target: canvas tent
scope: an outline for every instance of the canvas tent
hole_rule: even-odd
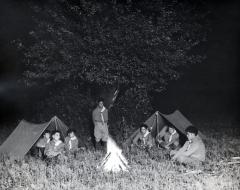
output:
[[[179,131],[183,134],[185,134],[185,129],[192,124],[178,109],[171,114],[164,114],[157,111],[148,118],[148,119],[143,123],[146,124],[151,131],[152,136],[155,138],[156,136],[167,123],[169,123],[173,125]],[[125,145],[129,145],[132,141],[133,139],[140,131],[138,128],[127,140],[125,143]]]
[[[24,120],[21,121],[16,128],[5,141],[0,147],[0,154],[8,155],[15,158],[23,158],[25,155],[37,141],[45,130],[51,130],[49,131],[58,130],[61,132],[61,135],[66,136],[66,135],[68,128],[58,117],[54,116],[50,121],[42,124],[36,124],[28,122]]]

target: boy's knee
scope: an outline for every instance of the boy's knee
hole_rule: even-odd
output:
[[[97,132],[95,132],[94,135],[96,142],[99,142],[101,139],[101,134]]]
[[[184,156],[180,156],[176,159],[181,163],[185,163],[185,157]]]
[[[108,138],[108,134],[103,134],[102,139],[102,141],[107,142]]]
[[[170,151],[170,156],[174,156],[175,155],[177,151],[173,150]]]
[[[98,144],[100,142],[100,138],[95,137],[95,140]]]

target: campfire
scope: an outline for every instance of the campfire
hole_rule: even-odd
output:
[[[111,137],[109,137],[107,143],[107,152],[104,158],[101,163],[100,167],[105,171],[109,172],[111,171],[113,172],[128,171],[129,165],[128,167],[128,162],[127,160],[122,153],[122,151],[121,149]]]

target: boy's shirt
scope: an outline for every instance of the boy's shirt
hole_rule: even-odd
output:
[[[57,141],[52,140],[52,141],[49,142],[46,147],[44,153],[46,156],[51,158],[63,153],[64,149],[64,144],[61,140]]]
[[[50,144],[50,139],[45,138],[41,138],[41,140],[40,138],[36,145],[36,147],[41,148],[45,148],[46,147],[49,142]]]
[[[200,161],[205,161],[205,155],[206,153],[205,146],[202,140],[199,136],[197,136],[191,141],[186,141],[184,145],[177,153],[178,155],[187,156],[194,158]]]
[[[180,145],[179,144],[179,135],[176,131],[174,134],[171,134],[168,132],[167,131],[163,138],[165,143],[169,145],[174,144],[176,146]]]
[[[92,114],[92,118],[94,123],[97,122],[102,122],[107,123],[108,121],[108,111],[104,106],[101,110],[99,107],[97,107],[93,110]]]
[[[65,147],[67,151],[76,151],[78,148],[78,143],[79,145],[78,138],[75,136],[74,138],[70,138],[68,135],[65,139]]]
[[[138,142],[139,140],[140,142],[140,144],[144,146],[152,147],[153,145],[153,139],[150,132],[147,132],[144,136],[140,131],[140,134],[139,132],[133,140],[133,144],[136,144],[137,146]]]

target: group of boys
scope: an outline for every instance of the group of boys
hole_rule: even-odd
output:
[[[36,155],[36,151],[37,151],[37,155],[43,159],[49,159],[56,158],[60,155],[69,154],[75,154],[79,149],[79,143],[75,130],[71,129],[69,129],[67,133],[67,137],[63,140],[62,135],[60,131],[55,131],[51,132],[47,130],[44,133],[42,137],[37,142],[35,146],[34,153],[32,154]],[[105,148],[108,137],[108,124],[107,126],[108,118],[108,110],[104,107],[103,100],[104,99],[99,99],[98,104],[98,105],[92,114],[93,122],[95,126],[94,129],[94,133],[96,145],[95,149],[102,149],[102,144]],[[80,149],[84,149],[82,146]]]
[[[157,134],[156,138],[153,138],[150,131],[149,130],[147,125],[143,124],[140,128],[140,133],[138,133],[135,137],[132,142],[132,145],[134,145],[149,149],[151,149],[155,144],[159,148],[167,149],[172,160],[175,160],[181,163],[193,165],[198,165],[205,161],[205,156],[206,152],[205,150],[205,146],[201,138],[198,133],[198,129],[193,126],[191,126],[187,127],[185,131],[187,136],[187,140],[181,148],[181,146],[179,141],[180,137],[180,133],[177,131],[175,127],[171,125],[167,126],[164,126],[161,131]]]
[[[46,158],[47,159],[55,158],[66,153],[67,154],[74,154],[79,148],[78,149],[79,145],[78,138],[77,139],[75,130],[71,129],[70,128],[67,132],[67,136],[65,137],[64,141],[62,140],[61,133],[60,131],[54,131],[51,133],[52,132],[46,130],[43,135],[43,137],[38,140],[36,144],[36,147],[38,156],[44,159]]]
[[[205,150],[205,146],[201,138],[198,133],[198,129],[193,126],[187,127],[185,131],[188,139],[181,148],[180,141],[180,134],[175,127],[171,125],[163,127],[161,131],[157,134],[156,138],[152,137],[151,132],[147,125],[143,124],[140,128],[140,132],[135,137],[132,142],[132,145],[135,145],[150,149],[155,145],[160,148],[167,149],[172,160],[175,160],[181,163],[197,165],[205,161],[205,156],[206,152]],[[98,147],[101,140],[105,145],[108,138],[109,133],[108,132],[108,110],[104,107],[104,103],[103,99],[98,99],[98,106],[93,110],[92,117],[94,125],[94,134],[96,143],[96,147]]]
[[[178,131],[173,125],[165,126],[162,129],[157,135],[156,138],[152,137],[151,131],[147,125],[143,124],[140,128],[140,133],[137,134],[132,142],[133,147],[135,145],[149,149],[150,149],[155,145],[160,148],[167,149],[172,160],[175,160],[181,163],[197,165],[205,161],[205,156],[206,152],[205,150],[205,146],[201,138],[198,133],[198,129],[193,126],[187,127],[185,131],[188,140],[184,144],[181,148],[180,141],[180,135],[181,135]],[[108,110],[104,107],[104,103],[103,99],[98,99],[98,106],[93,110],[92,117],[94,125],[94,134],[96,143],[96,147],[98,147],[101,140],[105,144],[108,138]]]
[[[135,137],[132,142],[132,146],[136,145],[144,148],[151,149],[155,145],[159,148],[167,149],[172,160],[175,160],[181,163],[189,164],[193,164],[195,165],[205,161],[205,156],[206,152],[204,143],[198,133],[198,129],[193,126],[189,126],[185,131],[188,139],[181,148],[180,141],[180,134],[176,128],[172,125],[164,126],[154,139],[147,125],[143,124],[140,128],[140,132]],[[50,138],[50,132],[48,131],[45,132],[43,137],[37,142],[36,146],[43,157],[52,158],[62,154],[65,152],[70,153],[75,153],[78,149],[78,140],[75,134],[75,130],[69,130],[64,142],[61,139],[61,133],[58,131],[54,131],[52,134],[52,138]],[[109,134],[108,129],[108,110],[104,107],[104,103],[103,99],[99,99],[97,107],[93,110],[92,115],[94,126],[94,133],[96,145],[95,148],[98,149],[101,147],[100,141],[104,147],[108,139]]]

